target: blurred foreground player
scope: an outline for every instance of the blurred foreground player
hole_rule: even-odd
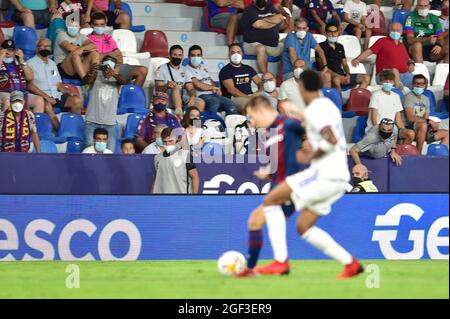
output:
[[[264,96],[255,96],[249,100],[246,106],[247,119],[261,129],[267,129],[265,133],[266,137],[264,143],[266,154],[270,156],[270,163],[265,167],[254,173],[259,178],[265,180],[271,180],[271,188],[284,181],[286,177],[299,171],[300,167],[295,157],[296,152],[300,149],[302,139],[304,135],[304,130],[298,120],[290,119],[280,115],[273,107],[269,99]],[[252,212],[248,221],[249,236],[247,268],[238,276],[243,277],[254,276],[255,273],[277,275],[289,274],[289,269],[286,236],[286,218],[295,213],[295,208],[288,200],[282,203],[265,208],[261,205]],[[262,235],[262,228],[266,222],[270,240],[274,254],[274,260],[270,265],[255,268],[263,242]]]
[[[297,230],[304,240],[321,251],[326,255],[342,263],[345,267],[343,272],[337,278],[349,278],[357,275],[363,271],[361,264],[326,232],[315,225],[319,218],[330,213],[332,204],[342,197],[350,178],[346,152],[346,144],[342,122],[341,114],[332,101],[327,98],[320,97],[321,80],[319,74],[314,71],[304,71],[300,77],[300,91],[307,105],[304,112],[292,108],[289,112],[297,114],[306,127],[306,133],[309,139],[302,144],[302,148],[297,153],[297,160],[303,164],[310,163],[310,167],[298,173],[289,176],[269,193],[265,197],[263,205],[265,210],[278,206],[291,199],[300,214],[297,220]]]

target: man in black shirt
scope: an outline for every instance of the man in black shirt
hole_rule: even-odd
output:
[[[244,108],[245,105],[253,93],[251,85],[252,81],[257,85],[258,89],[261,89],[261,80],[256,71],[249,65],[242,64],[242,50],[239,43],[234,43],[229,46],[229,55],[230,63],[222,68],[219,73],[219,79],[222,91],[222,95],[233,100],[237,107],[238,113],[243,114]]]
[[[359,84],[361,88],[366,89],[370,82],[370,76],[366,74],[350,74],[349,66],[347,62],[344,48],[342,44],[336,43],[339,35],[339,27],[333,23],[328,23],[326,26],[326,32],[327,40],[319,44],[323,51],[327,61],[328,70],[326,71],[331,75],[327,78],[330,79],[332,83],[324,83],[324,87],[333,87],[340,91],[341,89],[341,85],[349,85],[353,87]],[[316,60],[321,68],[324,66],[316,51]]]
[[[267,56],[278,56],[282,54],[283,44],[279,42],[279,25],[285,20],[288,13],[284,15],[278,13],[269,0],[254,0],[254,4],[246,8],[241,19],[244,43],[244,52],[248,55],[256,55],[258,67],[261,73],[267,73]]]

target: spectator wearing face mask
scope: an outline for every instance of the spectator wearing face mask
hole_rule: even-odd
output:
[[[332,87],[340,91],[342,85],[350,85],[352,88],[359,84],[359,87],[364,89],[367,88],[370,82],[370,76],[365,74],[351,74],[349,66],[346,57],[343,45],[337,42],[339,34],[339,27],[333,23],[329,23],[326,27],[327,40],[319,44],[319,45],[323,51],[328,63],[328,72],[331,76],[331,83],[324,83],[324,87]],[[322,68],[323,64],[316,50],[316,60]]]
[[[358,164],[353,166],[352,171],[352,185],[350,185],[347,191],[353,193],[357,192],[362,193],[374,192],[378,192],[378,188],[374,185],[373,181],[369,177],[369,172],[366,166],[362,164]]]
[[[284,102],[290,102],[294,104],[298,109],[303,110],[305,109],[305,103],[301,94],[300,94],[298,81],[300,77],[306,66],[303,60],[297,59],[294,63],[292,72],[295,76],[286,80],[281,84],[278,97],[279,102],[278,107],[281,114],[286,115],[283,110],[282,106]]]
[[[260,149],[259,146],[260,146],[258,138],[258,131],[252,120],[247,120],[240,124],[235,127],[235,132],[233,136],[234,153],[242,155],[246,154],[250,154],[254,155],[259,153]]]
[[[11,107],[5,110],[5,112],[0,112],[0,152],[29,152],[32,140],[36,152],[40,152],[40,142],[35,123],[35,117],[31,111],[24,109],[25,98],[23,92],[19,91],[13,91],[10,95],[10,103]]]
[[[205,110],[213,112],[220,112],[224,111],[227,115],[236,113],[236,105],[228,98],[223,96],[219,87],[217,87],[210,74],[203,60],[203,52],[201,47],[197,45],[194,45],[189,48],[189,64],[186,68],[186,88],[190,91],[194,90],[199,98],[205,102]]]
[[[289,33],[286,38],[283,51],[283,79],[284,81],[293,76],[292,71],[292,67],[295,61],[299,59],[304,61],[308,69],[311,69],[312,65],[311,60],[311,49],[315,50],[322,62],[322,71],[326,72],[328,67],[326,58],[322,49],[318,44],[313,35],[309,32],[308,23],[305,18],[297,18],[294,23],[295,33]]]
[[[96,128],[93,132],[92,139],[94,144],[86,148],[81,152],[84,154],[110,154],[114,153],[111,150],[107,148],[108,140],[109,140],[108,135],[109,135],[107,130],[103,128]]]
[[[135,152],[134,141],[131,139],[124,139],[121,144],[121,153],[123,154],[130,155],[135,154]]]
[[[142,154],[153,154],[155,155],[160,153],[164,151],[164,146],[162,142],[161,136],[161,132],[166,128],[168,127],[167,125],[163,124],[157,124],[153,129],[153,136],[152,136],[154,141],[147,146],[146,146],[142,152]]]
[[[177,128],[181,126],[176,116],[172,115],[167,110],[168,100],[168,96],[165,92],[154,91],[152,101],[153,107],[146,117],[140,120],[137,128],[136,135],[136,144],[138,149],[142,150],[150,144],[155,141],[153,131],[156,125],[161,124],[167,125],[170,128]]]
[[[242,50],[239,43],[234,43],[229,46],[229,55],[230,63],[224,66],[219,73],[219,80],[221,84],[222,94],[223,96],[231,99],[235,103],[239,114],[243,114],[245,105],[248,101],[253,93],[251,84],[252,82],[259,88],[261,88],[262,82],[256,71],[249,65],[242,64]]]
[[[200,110],[195,107],[189,107],[186,111],[183,118],[181,122],[182,127],[185,129],[181,142],[182,147],[191,151],[193,155],[201,155],[202,146],[203,146],[205,138],[205,134],[202,126],[200,114]]]
[[[104,128],[108,133],[108,149],[115,150],[116,140],[117,107],[118,105],[120,87],[126,82],[120,74],[115,70],[116,60],[113,56],[105,56],[99,69],[90,80],[89,100],[86,113],[85,134],[85,145],[92,145],[93,132],[98,128]]]
[[[165,149],[165,151],[155,156],[154,161],[155,169],[156,173],[151,192],[155,194],[198,194],[200,182],[198,172],[192,158],[191,152],[182,148],[177,143],[178,138],[171,128],[167,128],[162,131],[161,136]]]
[[[416,144],[420,154],[422,153],[424,142],[431,143],[440,141],[439,142],[448,146],[448,130],[439,129],[439,123],[431,118],[430,117],[430,102],[428,97],[423,94],[427,86],[427,81],[426,77],[420,74],[414,76],[413,81],[413,90],[404,97],[403,104],[406,127],[416,132]]]
[[[276,88],[276,82],[275,78],[273,74],[269,72],[267,72],[262,75],[263,90],[262,94],[267,97],[270,101],[275,110],[276,108],[277,110],[278,98],[278,92]]]
[[[380,73],[380,79],[382,83],[382,89],[374,92],[371,96],[369,107],[369,114],[367,122],[366,132],[368,132],[372,126],[379,124],[382,119],[388,118],[395,122],[396,125],[399,130],[398,134],[398,138],[406,144],[410,144],[413,140],[414,142],[415,134],[413,130],[405,128],[405,125],[402,119],[401,113],[403,109],[400,97],[398,94],[392,91],[394,84],[395,77],[392,71],[388,70],[385,70]]]
[[[351,61],[352,65],[356,67],[360,63],[364,61],[368,57],[373,54],[376,54],[375,71],[378,76],[383,69],[390,69],[394,72],[396,87],[400,88],[404,85],[409,87],[411,85],[412,73],[411,73],[414,69],[414,64],[412,65],[412,69],[410,69],[409,62],[410,60],[406,46],[402,43],[401,38],[403,31],[402,24],[395,22],[390,25],[390,30],[389,37],[383,37],[376,41],[371,47],[364,51],[357,57]]]
[[[398,130],[391,119],[382,119],[380,124],[373,126],[368,130],[363,138],[350,149],[350,154],[355,164],[356,165],[361,164],[360,154],[361,154],[370,158],[382,158],[389,155],[391,159],[397,166],[401,165],[401,157],[397,154],[396,149],[398,134]]]

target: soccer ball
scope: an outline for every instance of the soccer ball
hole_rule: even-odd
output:
[[[236,275],[240,273],[245,269],[246,265],[246,259],[243,254],[237,251],[226,251],[218,260],[218,269],[220,273],[226,276]]]

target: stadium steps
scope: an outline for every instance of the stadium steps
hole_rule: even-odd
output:
[[[176,18],[180,17],[196,19],[201,19],[203,14],[202,8],[198,7],[190,7],[182,4],[162,3],[156,3],[138,2],[136,3],[129,3],[133,13],[133,18],[142,17],[149,17]]]

